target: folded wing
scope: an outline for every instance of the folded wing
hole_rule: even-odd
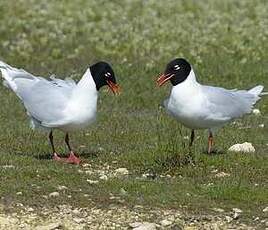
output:
[[[226,121],[243,116],[245,114],[250,113],[253,108],[254,104],[261,98],[259,96],[263,90],[263,86],[257,86],[250,90],[227,90],[223,88],[213,87],[207,86],[203,86],[202,90],[206,96],[206,108],[210,111],[209,113],[212,119],[216,119]]]
[[[6,64],[0,61],[0,69],[2,73],[2,77],[4,78],[4,85],[12,89],[16,94],[22,101],[27,111],[28,115],[34,119],[34,123],[38,122],[42,125],[48,123],[59,124],[63,124],[65,118],[64,109],[65,109],[69,99],[76,84],[73,80],[63,80],[52,77],[48,81],[44,78],[35,76],[29,73],[22,69],[17,69]]]

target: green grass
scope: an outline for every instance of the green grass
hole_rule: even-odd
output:
[[[211,0],[197,1],[75,1],[53,1],[22,0],[19,5],[13,0],[0,2],[0,58],[12,65],[20,67],[38,75],[48,76],[53,73],[59,76],[71,76],[78,80],[88,66],[97,60],[108,60],[113,66],[123,91],[119,97],[114,97],[105,90],[101,90],[98,107],[98,122],[85,131],[71,134],[71,140],[84,162],[90,162],[93,168],[102,168],[105,164],[112,165],[112,168],[125,167],[130,170],[130,175],[121,179],[113,178],[95,185],[91,185],[85,181],[91,176],[79,172],[79,167],[54,163],[50,159],[50,148],[45,134],[34,132],[29,128],[26,114],[22,105],[13,93],[1,86],[0,91],[1,104],[0,111],[0,165],[11,165],[15,167],[6,169],[0,167],[1,178],[0,191],[1,202],[9,206],[18,202],[37,207],[46,206],[51,207],[61,203],[68,203],[78,206],[99,205],[106,207],[114,201],[109,199],[109,193],[121,196],[126,205],[141,204],[150,207],[180,208],[199,213],[205,213],[214,207],[220,207],[228,211],[234,207],[242,208],[250,221],[253,216],[264,216],[262,210],[268,203],[268,162],[268,99],[264,98],[257,106],[262,112],[261,116],[251,115],[239,120],[240,124],[228,124],[216,134],[216,147],[223,153],[211,156],[204,154],[207,140],[207,132],[198,131],[198,137],[190,153],[187,146],[189,142],[182,137],[189,135],[189,131],[166,114],[160,106],[164,98],[168,96],[169,86],[158,88],[155,83],[156,75],[162,71],[169,60],[175,57],[184,57],[190,60],[194,67],[200,82],[230,88],[248,88],[262,83],[268,90],[268,39],[267,1],[215,1]],[[251,154],[231,153],[226,151],[232,144],[250,141],[256,148],[256,152]],[[58,185],[64,185],[68,187],[61,197],[52,200],[42,197],[56,190]],[[62,153],[67,152],[63,142],[63,134],[57,132],[55,136],[57,149]],[[230,177],[215,178],[213,170],[228,172]],[[154,173],[157,179],[139,179],[143,173]],[[128,192],[124,195],[119,194],[122,187]],[[175,178],[160,177],[169,174]],[[264,124],[265,128],[260,128],[258,124]],[[21,191],[24,195],[16,195]],[[252,126],[248,129],[242,128]]]

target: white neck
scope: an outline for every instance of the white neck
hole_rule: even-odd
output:
[[[200,85],[196,80],[195,74],[193,70],[192,69],[187,79],[180,83],[172,87],[171,91],[171,95],[174,95],[176,99],[177,98],[178,98],[180,94],[180,97],[190,98],[189,99],[193,96],[198,92],[199,92],[200,86]]]
[[[98,93],[97,89],[89,68],[88,68],[84,74],[81,79],[78,83],[76,88],[74,89],[73,94],[74,100],[78,101],[82,104],[87,105],[96,106],[97,103]]]
[[[186,80],[180,84],[196,85],[200,85],[199,84],[196,80],[196,77],[194,72],[193,69],[192,69],[189,74]]]
[[[89,90],[93,92],[94,90],[94,92],[96,91],[97,93],[96,85],[91,74],[91,72],[89,68],[88,68],[80,80],[77,85],[80,89],[87,88],[85,89]]]
[[[67,120],[70,119],[69,120],[74,123],[72,124],[70,129],[74,129],[77,127],[84,127],[88,124],[94,121],[96,117],[98,92],[96,88],[96,86],[91,74],[90,69],[87,69],[87,70],[81,79],[73,90],[72,95],[68,103],[68,105],[65,112],[66,112]]]

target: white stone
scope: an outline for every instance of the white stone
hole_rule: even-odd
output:
[[[268,212],[268,206],[261,211],[265,212]]]
[[[242,213],[244,211],[240,210],[242,209],[236,208],[231,209],[236,213]]]
[[[156,224],[154,223],[144,222],[142,223],[138,226],[132,229],[135,230],[156,230]]]
[[[11,168],[15,168],[15,166],[13,165],[2,165],[4,166],[0,166],[5,169]]]
[[[259,124],[260,129],[261,128],[264,128],[266,126],[263,124]]]
[[[143,224],[140,222],[133,222],[135,223],[131,223],[128,225],[132,228],[136,228],[140,226],[141,225]]]
[[[74,215],[79,215],[80,213],[81,212],[77,209],[75,209],[72,211]]]
[[[93,180],[87,179],[87,182],[90,184],[96,184],[100,182],[97,180]]]
[[[78,218],[74,217],[73,220],[75,222],[79,224],[84,222],[84,219],[82,218]]]
[[[89,175],[92,175],[93,173],[94,172],[90,170],[86,170],[85,173]]]
[[[60,185],[56,188],[61,191],[64,190],[68,189],[67,188],[66,186],[62,185],[63,186]]]
[[[228,151],[239,152],[249,153],[250,152],[255,152],[255,149],[253,145],[251,144],[253,143],[245,142],[241,144],[236,144],[232,146],[228,149]]]
[[[216,174],[215,175],[216,178],[228,177],[231,175],[229,173],[221,172],[220,172]]]
[[[252,112],[254,115],[260,115],[261,113],[259,109],[253,109]]]
[[[39,230],[51,230],[60,229],[62,227],[61,224],[57,223],[49,223],[51,224],[40,226],[38,226],[34,229]]]
[[[128,175],[129,173],[128,169],[126,168],[119,168],[115,170],[116,174],[124,175]]]
[[[101,175],[99,178],[99,179],[107,181],[105,180],[108,180],[108,176],[106,175]]]
[[[161,221],[160,220],[160,224],[165,227],[170,225],[173,223],[170,221],[165,219]]]
[[[219,208],[213,208],[213,211],[222,213],[223,212],[226,210]]]
[[[59,192],[53,192],[49,194],[49,197],[58,197],[59,196]]]
[[[236,212],[233,214],[233,219],[235,219],[235,220],[239,218],[240,217],[240,213]]]
[[[233,218],[229,216],[225,216],[226,221],[229,223],[233,220]]]
[[[29,212],[33,212],[34,210],[34,209],[30,207],[27,209]]]

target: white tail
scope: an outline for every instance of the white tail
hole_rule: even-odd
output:
[[[3,85],[14,90],[16,89],[16,85],[12,83],[12,79],[9,75],[8,73],[11,69],[12,71],[12,67],[5,63],[1,61],[0,62],[0,70],[2,74],[2,78],[4,78]]]
[[[0,70],[2,74],[2,78],[4,79],[3,84],[5,86],[11,89],[19,96],[17,93],[17,85],[16,80],[18,79],[29,80],[33,80],[35,79],[34,76],[22,69],[18,69],[11,66],[1,61],[0,62]]]
[[[12,67],[5,63],[1,61],[0,62],[0,69],[12,69]]]
[[[253,88],[249,90],[248,89],[248,93],[250,93],[257,96],[261,95],[261,93],[264,87],[261,85],[257,85],[259,86],[256,86]]]

